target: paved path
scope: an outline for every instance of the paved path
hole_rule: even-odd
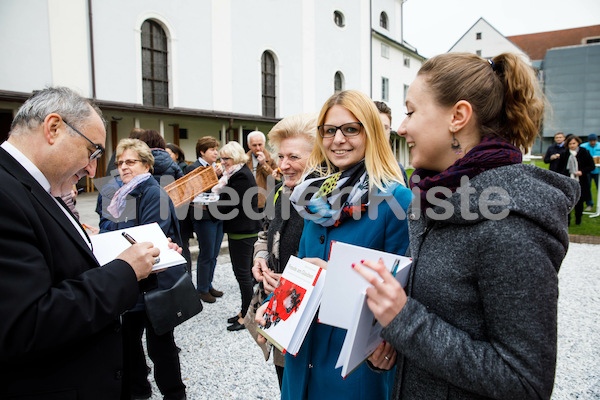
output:
[[[190,400],[211,399],[279,399],[277,380],[272,362],[264,362],[261,352],[246,331],[226,332],[226,319],[237,313],[240,306],[239,290],[232,271],[227,250],[223,248],[215,273],[214,284],[216,288],[225,292],[225,296],[213,304],[206,304],[202,313],[178,327],[175,332],[177,344],[182,348],[181,355],[182,372]],[[559,303],[558,354],[556,378],[552,400],[588,399],[600,399],[600,245],[572,243],[559,273]],[[83,222],[97,227],[98,217],[93,211],[95,205],[95,195],[83,194],[77,203]],[[155,384],[153,400],[160,400]]]

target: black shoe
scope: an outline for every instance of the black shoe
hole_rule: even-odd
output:
[[[149,393],[142,395],[131,395],[131,400],[147,400],[151,398],[152,394],[150,391]]]
[[[232,325],[228,326],[227,329],[229,331],[236,331],[245,329],[245,325],[243,324],[241,324],[237,321],[235,321]]]
[[[227,323],[232,324],[237,321],[238,321],[239,318],[241,318],[241,315],[239,314],[236,315],[227,319]]]
[[[209,288],[209,294],[210,294],[216,298],[222,297],[224,293],[221,291],[217,290],[213,288]]]

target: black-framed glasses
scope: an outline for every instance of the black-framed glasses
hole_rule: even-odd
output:
[[[63,118],[63,122],[77,133],[80,135],[84,138],[94,146],[96,150],[91,153],[90,158],[90,162],[98,159],[103,155],[105,151],[104,147],[100,145],[93,142],[82,133],[69,123]]]
[[[359,122],[352,122],[338,126],[323,124],[325,125],[319,125],[318,128],[319,135],[323,138],[333,138],[336,134],[339,129],[345,137],[349,137],[356,136],[362,131],[363,124]]]
[[[130,167],[134,165],[138,162],[143,162],[142,160],[136,159],[129,159],[127,160],[119,161],[115,162],[115,166],[118,168],[122,166],[124,164]]]

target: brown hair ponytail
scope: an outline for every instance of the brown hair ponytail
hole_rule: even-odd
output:
[[[447,53],[429,59],[420,69],[419,74],[424,76],[440,105],[449,107],[461,100],[466,100],[472,105],[477,124],[481,135],[495,135],[503,137],[526,152],[534,142],[539,130],[543,114],[543,102],[533,70],[515,54],[505,53],[494,57],[491,62],[471,53]]]

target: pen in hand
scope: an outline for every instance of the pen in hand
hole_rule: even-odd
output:
[[[122,232],[122,236],[132,245],[137,243],[137,241],[130,235],[126,232]]]

